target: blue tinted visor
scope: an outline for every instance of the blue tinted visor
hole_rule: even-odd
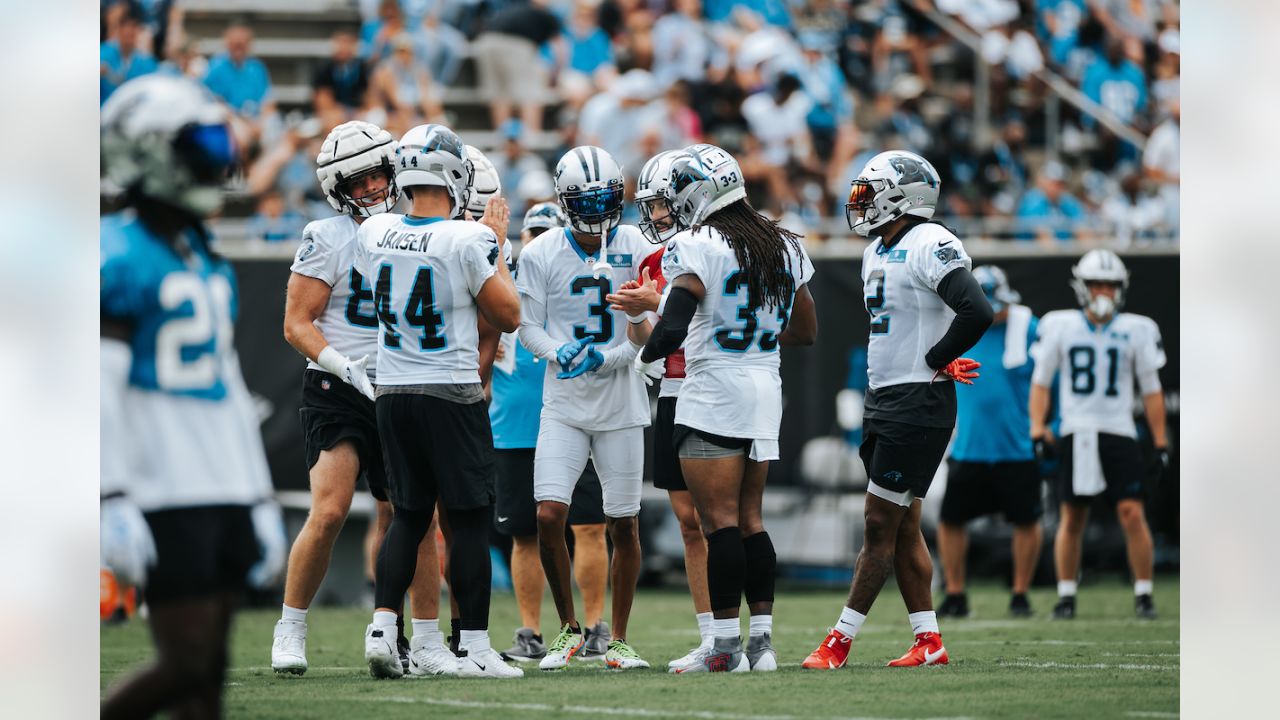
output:
[[[583,222],[595,223],[614,218],[621,215],[623,196],[623,189],[620,185],[615,187],[601,188],[579,191],[567,192],[562,195],[562,202],[567,213]]]
[[[238,156],[235,140],[226,124],[205,125],[190,124],[180,130],[175,141],[175,148],[180,157],[194,173],[198,183],[220,183],[228,178],[236,165]]]

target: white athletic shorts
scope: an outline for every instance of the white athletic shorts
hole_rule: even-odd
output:
[[[640,426],[607,431],[588,431],[574,427],[544,415],[541,419],[534,464],[534,501],[554,501],[569,505],[576,485],[585,468],[588,458],[592,459],[601,483],[604,513],[607,517],[620,518],[636,516],[639,512],[644,464],[644,428]]]

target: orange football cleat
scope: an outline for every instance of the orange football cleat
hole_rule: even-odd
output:
[[[802,668],[824,670],[842,668],[847,660],[853,638],[845,635],[833,627],[827,636],[818,648],[813,651],[802,663]]]
[[[910,667],[930,665],[944,665],[948,663],[948,656],[939,634],[930,632],[917,634],[915,644],[901,657],[888,663],[888,667]]]

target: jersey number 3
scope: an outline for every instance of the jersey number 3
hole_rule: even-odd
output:
[[[731,352],[744,352],[748,350],[755,338],[759,323],[756,310],[746,302],[737,307],[737,318],[745,323],[737,329],[724,328],[716,331],[715,338],[717,345],[723,350]],[[740,271],[735,271],[726,278],[724,296],[737,296],[740,290],[746,288],[748,283],[747,277]],[[762,352],[774,351],[778,345],[777,334],[766,331],[760,333],[759,346]],[[777,315],[781,329],[785,330],[788,320],[787,308],[778,308]]]
[[[444,323],[443,315],[435,310],[435,304],[432,267],[422,266],[418,270],[410,293],[403,311],[406,323],[412,327],[421,328],[422,334],[419,339],[420,350],[426,352],[442,350],[447,346],[447,339],[442,330]],[[385,263],[380,269],[374,293],[374,300],[377,316],[383,325],[382,340],[385,347],[396,349],[401,348],[401,337],[397,329],[398,317],[391,308],[392,284],[391,266]]]
[[[590,315],[598,318],[599,326],[597,330],[589,330],[585,325],[574,325],[574,334],[577,339],[592,338],[592,343],[607,343],[612,339],[614,332],[612,315],[604,298],[613,291],[611,282],[608,278],[602,277],[598,278],[582,276],[573,279],[570,290],[572,295],[581,295],[590,289],[595,289],[597,296],[594,303],[589,306],[588,311]]]

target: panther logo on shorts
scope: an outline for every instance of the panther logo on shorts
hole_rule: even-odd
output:
[[[892,483],[897,483],[901,482],[903,475],[900,471],[889,471],[883,474],[884,479]]]

